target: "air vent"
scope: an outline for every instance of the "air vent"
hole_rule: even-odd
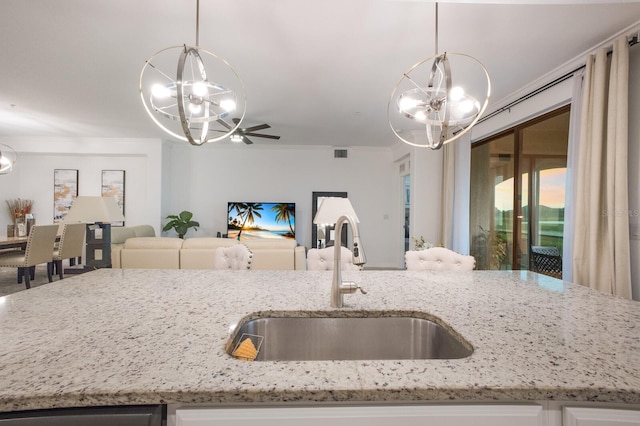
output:
[[[334,158],[347,158],[348,156],[348,150],[346,149],[335,149],[334,152]]]

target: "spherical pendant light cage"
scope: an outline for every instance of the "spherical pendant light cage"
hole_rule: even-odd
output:
[[[490,80],[487,70],[477,59],[463,53],[443,52],[422,60],[405,72],[393,88],[388,104],[388,120],[393,133],[402,141],[412,146],[439,149],[445,144],[454,141],[469,131],[477,122],[488,105],[491,88]]]
[[[219,141],[233,134],[238,128],[246,112],[246,94],[244,84],[235,70],[227,61],[215,54],[196,46],[171,46],[158,52],[146,61],[140,74],[139,91],[144,108],[156,125],[173,137],[197,145]],[[235,123],[229,118],[241,118]]]
[[[8,145],[0,143],[0,175],[9,174],[12,170],[14,165],[17,160],[17,154],[15,150]]]

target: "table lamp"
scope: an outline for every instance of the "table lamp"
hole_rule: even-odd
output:
[[[78,196],[74,201],[69,211],[65,217],[63,222],[70,223],[87,223],[85,269],[109,268],[112,266],[111,261],[111,223],[126,220],[114,197],[91,196]]]
[[[313,221],[314,225],[315,224],[324,231],[317,235],[323,234],[321,238],[327,238],[328,241],[333,240],[331,232],[339,217],[344,215],[349,216],[358,224],[359,220],[348,198],[344,197],[324,197],[321,201]],[[344,238],[343,245],[346,245],[347,237],[346,233],[343,233]]]
[[[322,201],[314,218],[314,224],[321,224],[332,225],[336,224],[341,227],[344,221],[339,219],[348,219],[353,231],[353,263],[359,265],[366,263],[366,257],[360,239],[358,226],[359,220],[348,198],[344,197],[325,197]],[[344,229],[335,229],[334,245],[340,245],[342,241],[336,241],[341,239]],[[340,250],[336,250],[336,257]]]

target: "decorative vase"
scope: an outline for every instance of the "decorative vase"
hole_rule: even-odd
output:
[[[34,214],[30,213],[29,213],[25,216],[26,220],[26,235],[28,236],[30,233],[32,226],[36,225],[35,224],[35,218]]]
[[[16,232],[16,236],[19,237],[23,237],[27,236],[27,224],[26,224],[24,216],[22,216],[18,218],[17,217],[15,226]]]

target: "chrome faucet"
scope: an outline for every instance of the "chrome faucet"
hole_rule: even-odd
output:
[[[331,292],[331,306],[335,308],[339,308],[343,307],[343,295],[354,293],[359,289],[363,295],[368,293],[360,286],[353,282],[342,282],[341,271],[341,237],[343,225],[346,221],[350,224],[353,232],[353,263],[357,265],[362,265],[366,263],[366,259],[364,251],[361,244],[357,222],[350,216],[344,215],[339,217],[335,225],[334,252],[334,261],[333,276]]]

